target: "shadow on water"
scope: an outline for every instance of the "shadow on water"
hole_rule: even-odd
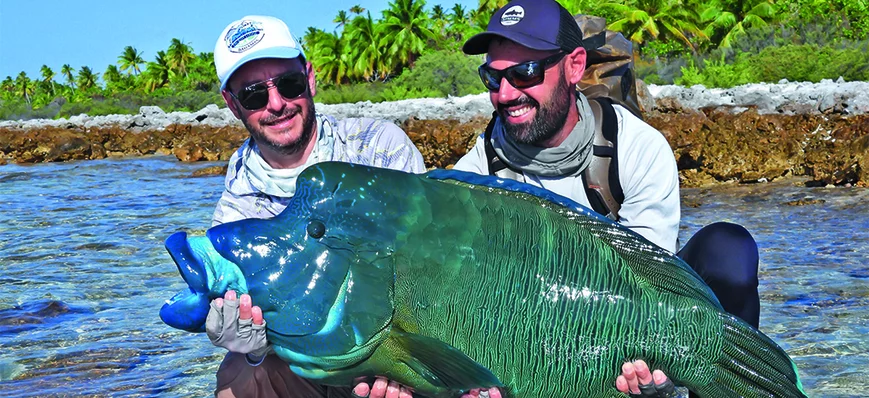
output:
[[[24,332],[42,326],[56,324],[62,322],[66,319],[81,314],[93,313],[93,311],[84,307],[76,306],[71,306],[63,302],[54,300],[38,300],[31,302],[25,303],[19,306],[5,309],[0,309],[0,337]]]

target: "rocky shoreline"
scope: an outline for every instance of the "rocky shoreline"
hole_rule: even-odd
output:
[[[641,102],[647,122],[662,131],[673,149],[678,162],[683,186],[701,186],[725,182],[764,182],[790,176],[806,177],[807,185],[869,185],[869,82],[823,81],[819,83],[754,84],[727,89],[707,89],[703,87],[655,86],[641,87]],[[247,136],[247,132],[226,108],[210,105],[197,112],[164,112],[156,107],[142,107],[138,115],[80,116],[56,120],[0,121],[0,163],[32,163],[171,153],[181,161],[226,160]],[[423,154],[428,167],[449,167],[467,151],[485,127],[491,112],[488,96],[484,94],[463,97],[411,100],[375,104],[368,102],[333,105],[317,104],[317,111],[341,117],[376,117],[394,121],[406,131]]]

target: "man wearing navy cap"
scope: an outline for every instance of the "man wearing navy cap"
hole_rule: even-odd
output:
[[[589,101],[576,87],[585,73],[588,50],[595,50],[594,45],[583,42],[583,33],[570,13],[554,0],[513,0],[492,15],[486,31],[470,38],[462,47],[466,54],[487,54],[486,61],[479,69],[481,80],[487,89],[495,112],[490,133],[480,136],[472,150],[456,163],[455,169],[483,174],[493,174],[522,181],[554,192],[592,208],[582,175],[591,162],[596,120]],[[680,215],[679,178],[674,155],[663,135],[616,102],[613,106],[617,127],[617,176],[625,196],[615,220],[670,252],[677,252]],[[715,223],[701,229],[677,254],[695,269],[717,295],[725,309],[757,327],[759,310],[757,287],[758,250],[755,241],[743,227],[728,223]],[[617,390],[639,397],[671,396],[672,384],[660,370],[651,372],[642,360],[624,364],[622,374],[616,381]],[[498,160],[507,168],[498,172],[489,167]]]

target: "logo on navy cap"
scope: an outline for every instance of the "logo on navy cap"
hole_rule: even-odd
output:
[[[500,21],[503,26],[510,26],[515,24],[519,22],[523,19],[525,15],[525,11],[523,7],[519,5],[508,8],[502,15]]]
[[[230,27],[224,39],[226,45],[231,52],[238,53],[246,51],[261,41],[264,36],[264,30],[261,23],[254,21],[244,20],[233,26]]]

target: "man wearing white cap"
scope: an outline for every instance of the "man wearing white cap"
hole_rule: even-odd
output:
[[[223,192],[213,216],[213,225],[249,218],[270,218],[280,213],[294,194],[296,177],[308,166],[322,161],[341,161],[418,173],[426,172],[421,154],[401,129],[391,122],[366,118],[341,120],[315,112],[313,98],[317,92],[313,67],[306,59],[301,47],[284,22],[272,17],[248,16],[228,25],[218,38],[214,53],[215,66],[221,85],[221,93],[228,107],[249,131],[250,137],[230,159]],[[229,291],[225,297],[214,300],[206,324],[207,333],[212,342],[229,350],[217,374],[217,396],[296,397],[349,395],[350,389],[335,391],[314,384],[293,374],[285,363],[269,353],[261,310],[251,305],[250,297]],[[368,384],[362,383],[356,387],[368,389]],[[375,384],[375,389],[385,390],[384,386]]]

